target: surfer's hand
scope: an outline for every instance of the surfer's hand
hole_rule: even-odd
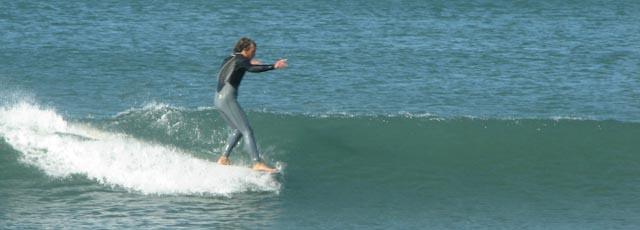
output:
[[[277,61],[274,66],[276,70],[277,69],[284,68],[288,66],[286,62],[287,62],[288,59],[282,59],[278,61]]]
[[[251,60],[251,64],[254,65],[262,65],[263,63],[257,60]]]

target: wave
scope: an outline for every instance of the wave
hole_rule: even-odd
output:
[[[539,186],[559,177],[557,185],[562,187],[568,181],[579,181],[586,176],[605,179],[634,174],[640,158],[637,154],[640,147],[636,140],[640,133],[640,123],[562,117],[546,119],[507,119],[443,118],[431,115],[400,114],[391,116],[339,114],[307,115],[249,111],[248,116],[253,126],[261,153],[267,162],[287,165],[287,175],[304,175],[309,181],[331,181],[325,186],[349,185],[358,177],[358,183],[374,183],[379,186],[422,188],[424,181],[466,181],[474,185],[480,181],[490,184],[517,184],[527,180]],[[280,192],[284,182],[261,174],[219,166],[212,162],[221,151],[229,131],[213,108],[186,109],[157,103],[140,108],[127,110],[109,118],[91,118],[67,121],[55,111],[27,103],[18,104],[0,109],[0,135],[8,145],[20,152],[20,161],[33,166],[53,177],[67,177],[78,173],[105,185],[121,187],[147,194],[206,194],[225,195],[254,191]],[[233,161],[241,165],[248,165],[249,155],[240,147],[231,156]],[[332,177],[321,180],[314,180],[314,177]]]

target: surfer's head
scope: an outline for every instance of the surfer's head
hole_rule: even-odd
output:
[[[234,47],[234,52],[238,53],[242,53],[243,57],[251,59],[255,56],[256,46],[255,42],[251,39],[250,38],[242,37],[236,44],[235,49]]]

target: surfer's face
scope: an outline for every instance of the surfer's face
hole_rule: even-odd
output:
[[[254,58],[256,50],[256,46],[255,45],[251,45],[249,48],[245,49],[242,51],[242,55],[246,58],[250,59]]]

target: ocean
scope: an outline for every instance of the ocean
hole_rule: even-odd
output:
[[[269,1],[109,2],[101,1],[3,1],[0,13],[0,229],[637,229],[640,225],[640,60],[640,3],[635,1],[360,1]],[[247,112],[264,161],[281,169],[281,174],[272,175],[215,164],[230,131],[214,108],[216,78],[221,64],[240,37],[252,37],[257,43],[256,59],[269,64],[288,57],[288,69],[246,74],[239,91],[239,102]],[[230,156],[236,165],[248,168],[251,162],[242,144]]]

